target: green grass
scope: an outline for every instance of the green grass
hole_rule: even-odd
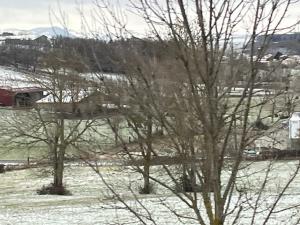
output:
[[[29,149],[26,145],[19,146],[15,145],[6,146],[9,139],[15,135],[8,132],[9,124],[8,122],[14,122],[15,119],[18,123],[18,116],[22,119],[24,124],[30,123],[30,119],[26,120],[26,115],[29,111],[18,110],[14,110],[0,109],[0,125],[1,129],[0,134],[0,153],[0,159],[23,160],[27,160],[28,156],[32,159],[41,159],[47,156],[48,150],[46,144],[39,143]],[[88,147],[93,146],[93,150],[97,150],[100,146],[103,149],[110,147],[114,144],[114,135],[111,130],[108,124],[105,124],[104,120],[96,121],[100,124],[97,128],[96,126],[94,131],[86,132],[83,138],[91,140],[89,142],[81,144],[83,150],[87,149],[87,144],[93,143]],[[126,121],[121,124],[121,134],[124,138],[126,141],[130,135],[131,137],[130,130],[127,126]],[[264,106],[262,112],[262,117],[270,115],[272,110],[272,105],[271,103]],[[253,122],[257,119],[257,115],[259,111],[259,108],[253,108],[250,113],[249,121]],[[264,99],[261,97],[254,97],[252,102],[252,106],[258,103]],[[276,107],[282,107],[283,103],[283,99],[281,96],[277,101]],[[72,155],[77,154],[77,151],[68,149],[67,154]],[[66,121],[66,127],[71,126],[75,121]],[[233,98],[229,100],[235,105],[239,98]],[[270,118],[263,120],[267,124],[271,122]],[[22,142],[21,137],[18,141]],[[27,141],[24,137],[24,142]]]

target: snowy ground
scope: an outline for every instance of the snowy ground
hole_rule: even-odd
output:
[[[127,211],[122,209],[122,204],[116,202],[97,174],[87,167],[67,167],[65,177],[65,182],[68,188],[72,192],[72,196],[40,196],[35,193],[36,189],[51,182],[51,175],[47,174],[45,170],[34,169],[10,172],[4,174],[0,174],[0,225],[16,224],[37,225],[43,224],[47,225],[68,224],[140,224],[134,216]],[[157,186],[156,189],[157,194],[152,194],[148,196],[137,195],[138,199],[142,201],[147,207],[153,217],[159,225],[170,224],[197,224],[192,220],[184,220],[180,221],[170,212],[169,207],[178,213],[187,216],[194,216],[192,211],[167,190]],[[137,209],[144,214],[146,213],[134,198],[128,187],[129,185],[135,194],[141,181],[140,175],[132,172],[129,168],[115,167],[101,167],[101,172],[106,179],[130,206]],[[270,177],[270,183],[264,193],[264,200],[258,207],[267,206],[273,200],[277,192],[281,189],[296,165],[296,161],[281,161],[274,164],[273,171]],[[268,162],[255,162],[243,171],[243,178],[240,179],[241,184],[248,183],[251,188],[250,195],[255,196],[263,177],[263,171]],[[300,203],[300,176],[297,176],[295,181],[288,190],[288,193],[279,204],[279,209],[292,206]],[[272,216],[269,224],[273,225],[280,224],[296,224],[296,220],[299,215],[297,210],[287,210],[289,211],[279,212]],[[242,218],[237,224],[250,224],[251,216],[251,209],[245,208],[246,212],[242,214]],[[262,213],[255,220],[255,224],[261,224],[266,213]],[[157,166],[154,170],[157,177],[164,178],[160,168]],[[232,200],[237,202],[237,196],[235,195]],[[226,171],[223,176],[227,178]],[[146,224],[153,224],[150,221]],[[291,218],[294,214],[295,218]]]
[[[37,84],[38,83],[33,82],[32,75],[24,73],[25,72],[20,72],[15,69],[10,67],[0,66],[0,87],[20,88],[29,87],[37,87],[41,86]]]

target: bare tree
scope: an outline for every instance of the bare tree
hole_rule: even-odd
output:
[[[35,148],[35,150],[40,152],[47,157],[47,161],[52,165],[53,175],[53,182],[47,187],[41,188],[40,194],[67,194],[63,181],[64,173],[64,166],[67,155],[70,157],[75,156],[79,157],[78,149],[84,151],[84,147],[88,138],[86,134],[95,127],[95,118],[89,116],[94,112],[95,108],[90,108],[87,104],[79,102],[90,94],[91,90],[89,86],[83,84],[84,80],[79,74],[83,65],[77,60],[76,55],[69,59],[62,50],[54,49],[42,59],[42,64],[43,70],[38,70],[27,77],[31,83],[40,87],[44,90],[45,96],[39,103],[31,102],[32,108],[16,111],[12,111],[13,115],[9,115],[6,119],[6,125],[3,131],[11,135],[10,139],[7,143],[13,148],[20,147],[26,149]]]
[[[187,188],[183,188],[183,194],[178,194],[175,186],[182,185],[177,173],[170,164],[174,163],[175,158],[170,157],[170,161],[161,165],[172,184],[147,172],[139,166],[134,167],[156,183],[163,186],[172,192],[194,212],[193,218],[200,224],[223,225],[231,213],[235,216],[234,223],[240,219],[244,209],[240,201],[235,202],[233,195],[247,196],[249,189],[241,190],[238,183],[243,160],[243,150],[254,143],[258,138],[270,135],[280,128],[278,120],[264,127],[257,125],[276,112],[265,110],[265,106],[271,103],[282,94],[282,90],[268,91],[255,88],[259,80],[258,73],[262,60],[273,34],[291,30],[296,23],[287,26],[283,25],[290,8],[298,1],[271,1],[267,0],[247,1],[181,1],[150,1],[138,0],[130,1],[132,11],[141,16],[149,27],[150,35],[149,39],[157,41],[161,47],[152,54],[147,54],[148,47],[137,48],[148,42],[142,38],[127,38],[133,36],[122,22],[123,16],[107,1],[96,1],[98,11],[96,16],[104,27],[110,37],[122,39],[117,49],[120,56],[118,63],[123,66],[127,82],[122,93],[129,99],[125,103],[130,109],[123,115],[128,118],[134,114],[140,114],[144,124],[150,121],[164,128],[165,134],[155,142],[151,135],[151,155],[159,156],[165,153],[161,148],[166,148],[179,157],[179,164],[183,165],[183,183]],[[276,197],[263,220],[266,224],[281,198],[299,170],[297,166],[291,178]],[[253,219],[249,222],[253,225],[268,181],[268,171],[254,202]],[[242,31],[246,27],[245,42],[238,49],[235,45],[235,34]],[[137,147],[122,141],[123,149],[134,162],[136,158],[130,153]],[[146,224],[147,219],[139,216],[140,222]],[[181,218],[186,216],[177,214],[175,210],[169,209],[177,216]],[[260,46],[255,42],[260,35]],[[119,194],[112,190],[120,200]],[[142,142],[147,144],[147,138]],[[224,177],[225,170],[228,176]],[[155,224],[154,220],[148,220]]]

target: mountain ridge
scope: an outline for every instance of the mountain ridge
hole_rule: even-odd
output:
[[[54,27],[37,27],[30,29],[18,29],[14,28],[10,29],[4,29],[0,32],[3,34],[4,33],[10,33],[14,34],[10,36],[5,36],[8,38],[17,38],[30,39],[34,39],[36,38],[44,35],[50,38],[54,37],[59,36],[74,38],[82,36],[77,32],[72,30],[65,29],[57,26],[52,26]]]

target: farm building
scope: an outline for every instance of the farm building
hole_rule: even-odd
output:
[[[36,87],[17,88],[7,87],[0,87],[0,106],[9,107],[7,106],[14,107],[25,107],[32,106],[33,103],[43,98],[44,97],[43,90],[42,88]]]
[[[120,105],[120,99],[116,96],[111,96],[102,93],[98,91],[86,90],[81,89],[77,92],[72,93],[72,91],[68,90],[62,91],[62,102],[59,102],[59,100],[55,94],[48,91],[48,95],[41,99],[35,103],[42,109],[49,112],[54,112],[60,114],[65,118],[87,118],[112,115],[118,114],[121,107],[124,111],[127,107],[126,105]]]

